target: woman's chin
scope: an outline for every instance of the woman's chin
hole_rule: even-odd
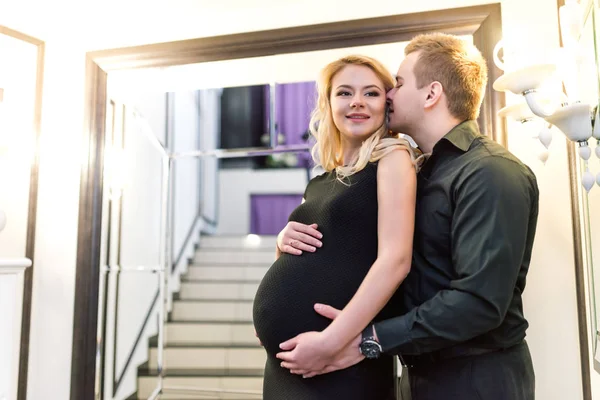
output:
[[[376,130],[374,127],[352,127],[342,134],[351,140],[361,142],[369,138]]]

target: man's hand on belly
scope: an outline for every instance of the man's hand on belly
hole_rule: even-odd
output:
[[[338,350],[336,344],[326,339],[321,332],[305,332],[281,344],[280,348],[287,351],[278,353],[276,357],[282,360],[281,366],[290,369],[291,373],[303,375],[303,377],[307,378],[347,368],[356,364],[365,358],[359,351],[359,346],[361,338],[360,334],[344,347]],[[316,305],[315,310],[320,314],[333,320],[341,311],[327,305]]]

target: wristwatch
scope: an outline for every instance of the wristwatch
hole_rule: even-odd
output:
[[[374,325],[369,325],[362,333],[361,342],[359,346],[360,353],[368,359],[378,359],[382,351],[382,347],[377,341],[374,336]]]

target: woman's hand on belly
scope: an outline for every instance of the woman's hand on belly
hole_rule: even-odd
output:
[[[281,344],[280,349],[288,351],[279,353],[275,356],[282,360],[281,366],[293,370],[300,368],[309,371],[321,371],[327,366],[328,362],[335,355],[336,351],[330,343],[327,337],[321,332],[312,331],[303,333]]]
[[[303,375],[303,377],[308,378],[315,376],[332,372],[350,367],[362,361],[365,357],[359,350],[361,339],[360,334],[349,343],[342,347],[338,351],[332,350],[340,346],[331,343],[335,343],[335,339],[328,340],[322,332],[306,332],[295,337],[281,344],[280,348],[287,351],[278,353],[276,356],[283,361],[280,366],[290,369],[290,373]],[[332,320],[342,312],[328,305],[315,304],[315,311],[323,316]]]
[[[301,255],[303,251],[311,252],[315,252],[317,248],[321,248],[322,244],[319,239],[322,239],[323,235],[317,230],[319,225],[315,224],[307,225],[294,221],[290,221],[286,226],[279,234],[277,238],[277,247],[280,252],[295,255]]]

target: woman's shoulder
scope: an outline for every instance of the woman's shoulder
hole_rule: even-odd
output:
[[[401,172],[412,173],[416,174],[417,171],[414,157],[409,150],[399,147],[390,151],[378,160],[378,175],[390,173],[395,174]]]

